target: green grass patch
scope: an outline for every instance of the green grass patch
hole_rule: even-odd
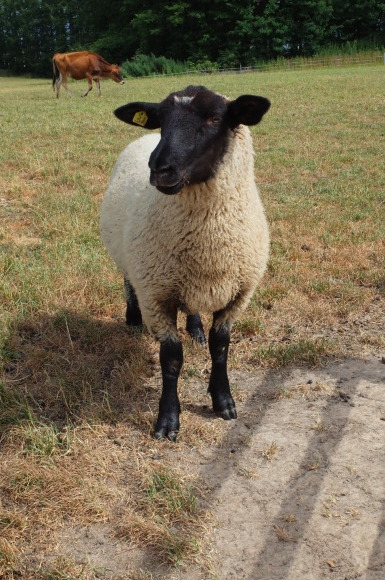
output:
[[[327,355],[331,355],[336,350],[325,340],[318,340],[300,340],[287,344],[273,344],[266,347],[260,347],[252,355],[251,360],[259,364],[276,367],[284,367],[290,365],[297,364],[318,365]]]
[[[7,387],[0,383],[0,434],[10,429],[27,421],[31,421],[33,413],[31,409],[26,396],[21,394],[7,386]]]
[[[196,497],[191,486],[186,486],[182,484],[181,479],[169,470],[161,469],[149,474],[146,492],[150,501],[157,509],[164,508],[171,514],[173,518],[178,516],[181,513],[186,513],[193,514],[197,512]]]
[[[28,422],[17,432],[18,437],[22,440],[23,451],[25,455],[32,455],[40,457],[50,457],[57,454],[62,455],[68,453],[70,449],[71,439],[71,432],[68,427],[61,433],[54,424],[48,424],[34,423]]]

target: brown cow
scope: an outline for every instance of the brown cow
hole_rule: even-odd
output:
[[[88,79],[88,88],[81,96],[86,96],[92,89],[92,80],[96,83],[98,90],[98,96],[101,96],[100,83],[100,78],[109,78],[122,85],[124,81],[118,66],[109,64],[105,59],[96,53],[84,51],[79,52],[63,53],[56,53],[53,57],[53,80],[52,84],[54,92],[56,86],[56,96],[59,98],[61,83],[71,97],[72,95],[67,85],[67,75],[76,80]]]

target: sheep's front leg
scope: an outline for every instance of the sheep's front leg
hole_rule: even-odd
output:
[[[213,409],[217,416],[221,417],[226,420],[235,419],[237,418],[235,403],[231,394],[227,371],[227,362],[230,339],[230,325],[226,323],[216,325],[215,322],[219,314],[215,314],[213,325],[209,333],[209,348],[212,361],[212,367],[208,390],[212,398]]]
[[[159,413],[155,428],[155,438],[159,439],[166,437],[172,441],[176,441],[177,436],[179,429],[179,423],[180,405],[177,392],[177,384],[179,375],[183,362],[183,352],[182,345],[179,339],[169,338],[162,341],[160,345],[160,360],[162,375],[162,392],[159,404]]]

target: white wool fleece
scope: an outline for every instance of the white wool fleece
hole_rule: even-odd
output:
[[[225,311],[215,325],[226,324],[230,327],[247,305],[266,267],[269,248],[269,235],[267,223],[254,178],[254,158],[251,134],[246,126],[240,125],[228,134],[228,148],[213,178],[204,183],[186,186],[176,195],[165,195],[149,184],[148,159],[160,140],[160,134],[148,134],[130,144],[120,156],[115,166],[102,204],[101,215],[101,232],[103,241],[116,264],[135,289],[144,322],[157,339],[175,338],[176,329],[167,314],[167,303],[173,302],[188,313]]]

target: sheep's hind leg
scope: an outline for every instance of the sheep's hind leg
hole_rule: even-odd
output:
[[[199,313],[195,314],[187,315],[186,324],[186,329],[192,339],[200,344],[205,347],[206,345],[206,340],[203,327]]]
[[[142,327],[142,317],[137,298],[134,289],[128,279],[124,278],[124,285],[127,305],[126,314],[126,322],[128,326],[138,327]]]
[[[180,372],[183,362],[183,352],[182,345],[179,339],[171,337],[161,341],[160,350],[160,362],[161,366],[163,383],[162,388],[162,393],[159,404],[159,412],[155,428],[155,438],[158,439],[165,437],[172,441],[176,441],[177,436],[179,429],[179,423],[180,405],[177,392],[177,384]]]
[[[212,361],[212,367],[208,390],[212,398],[213,409],[217,416],[221,417],[226,420],[235,419],[237,418],[235,403],[231,394],[227,371],[227,364],[228,352],[230,341],[230,326],[225,323],[220,324],[216,326],[215,322],[219,315],[217,312],[214,316],[214,321],[209,333],[209,348]]]

